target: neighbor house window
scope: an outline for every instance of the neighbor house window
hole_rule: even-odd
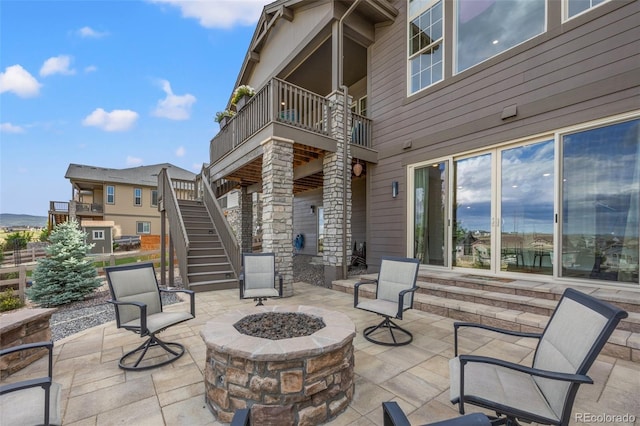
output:
[[[158,205],[158,191],[156,190],[152,190],[151,193],[151,206],[153,207],[157,207]]]
[[[599,5],[603,3],[608,0],[566,0],[566,17],[567,19],[577,15],[589,9]]]
[[[109,204],[114,204],[115,202],[115,187],[110,185],[106,187],[106,194],[107,192],[106,199],[106,203]]]
[[[137,206],[142,206],[142,189],[140,188],[134,188],[134,205]]]
[[[103,230],[94,230],[93,233],[93,240],[103,240],[105,239]]]
[[[427,2],[423,0],[409,0],[410,15],[409,30],[409,49],[408,53],[409,67],[409,93],[415,93],[443,79],[443,1]]]
[[[546,12],[545,0],[459,0],[456,5],[455,29],[456,33],[455,52],[455,73],[461,72],[517,45],[545,31]]]
[[[149,222],[137,222],[136,224],[137,230],[137,234],[148,234],[151,232],[150,229],[151,223]]]

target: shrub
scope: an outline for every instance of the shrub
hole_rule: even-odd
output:
[[[27,291],[28,298],[45,307],[57,306],[76,301],[82,300],[96,288],[100,286],[101,282],[91,260],[85,257],[92,246],[86,243],[86,233],[79,228],[77,221],[73,220],[57,225],[52,231],[50,237],[51,244],[46,249],[47,257],[39,259],[33,274],[34,284]]]
[[[10,234],[6,237],[5,247],[10,250],[15,249],[22,250],[27,248],[27,243],[33,239],[33,232],[27,231],[17,231],[19,232],[14,232]]]
[[[14,294],[14,290],[12,288],[8,288],[0,293],[0,312],[3,312],[20,308],[24,306],[24,304],[16,294]]]

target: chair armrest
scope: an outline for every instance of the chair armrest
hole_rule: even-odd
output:
[[[47,388],[51,386],[52,382],[52,377],[42,377],[40,378],[30,379],[4,385],[0,386],[0,395],[2,395],[13,392],[29,388],[38,387]]]
[[[233,416],[230,426],[251,426],[250,417],[250,409],[246,408],[244,409],[240,409],[236,410]]]
[[[21,351],[36,349],[41,348],[46,348],[48,351],[48,374],[49,382],[51,382],[52,375],[53,371],[53,341],[42,341],[40,342],[36,342],[19,345],[7,348],[0,350],[0,357],[9,354]],[[4,389],[4,386],[1,388]]]
[[[185,289],[160,289],[160,292],[165,293],[183,293],[189,295],[190,299],[190,309],[191,315],[195,317],[195,295],[194,291]]]
[[[107,302],[117,306],[124,306],[126,305],[139,307],[140,311],[140,335],[142,336],[148,334],[146,322],[147,314],[146,316],[146,311],[147,305],[141,302],[128,302],[113,300],[107,300]],[[119,315],[116,315],[117,327],[119,328],[121,327]]]
[[[244,270],[243,268],[241,272],[240,272],[238,280],[239,280],[239,285],[240,299],[243,299],[244,297],[244,283],[245,281]]]
[[[383,414],[383,426],[411,426],[406,416],[402,410],[399,406],[396,401],[382,402]]]
[[[564,381],[582,384],[593,384],[593,380],[589,376],[580,374],[566,373],[539,369],[522,365],[499,359],[488,357],[472,355],[460,355],[459,358],[461,365],[460,373],[461,381],[461,389],[460,394],[463,394],[462,388],[464,373],[464,365],[470,362],[482,363],[495,365],[535,376],[555,380]]]
[[[399,293],[398,306],[398,311],[396,317],[397,318],[402,320],[404,308],[404,296],[408,293],[413,293],[417,290],[417,286],[412,287],[412,288],[400,291]],[[412,303],[413,305],[413,301],[412,299]]]
[[[483,324],[466,322],[454,322],[454,356],[458,356],[458,329],[462,327],[478,328],[487,330],[503,334],[521,337],[530,338],[535,338],[540,339],[543,335],[540,333],[535,333],[521,332],[505,329],[495,327]]]
[[[279,284],[278,290],[279,294],[279,297],[283,297],[283,278],[281,274],[277,273],[276,272],[278,282]]]
[[[359,281],[354,284],[354,307],[357,307],[358,302],[358,298],[359,288],[362,284],[376,284],[377,286],[378,281],[376,278],[375,280],[369,279],[364,279],[360,281]]]

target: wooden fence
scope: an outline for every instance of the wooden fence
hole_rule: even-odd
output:
[[[4,267],[0,267],[0,277],[4,278],[7,275],[14,274],[18,274],[17,278],[0,279],[0,291],[4,291],[8,287],[17,288],[17,294],[24,303],[25,299],[25,291],[31,280],[28,276],[27,272],[31,272],[37,267],[37,262],[32,262],[28,263],[24,263],[18,266]],[[104,266],[115,266],[117,259],[128,258],[135,258],[136,261],[145,260],[159,259],[160,255],[160,250],[152,250],[154,251],[136,252],[128,252],[112,254],[98,255],[94,255],[87,257],[94,263],[104,263],[96,268],[98,275],[104,275]]]

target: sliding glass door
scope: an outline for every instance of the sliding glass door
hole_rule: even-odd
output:
[[[414,237],[414,257],[420,259],[421,264],[441,266],[448,266],[447,217],[447,186],[448,162],[441,162],[414,169],[414,227],[413,231]]]

